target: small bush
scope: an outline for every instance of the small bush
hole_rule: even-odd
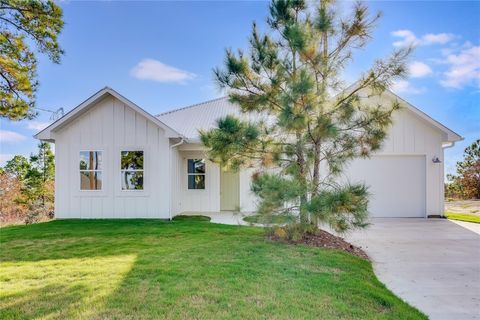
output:
[[[210,217],[199,215],[190,215],[192,216],[186,215],[177,215],[171,220],[176,221],[203,221],[208,222],[212,219]]]
[[[313,224],[310,226],[305,227],[299,223],[295,223],[282,226],[278,226],[271,228],[267,229],[267,234],[273,237],[280,239],[292,241],[300,241],[305,234],[315,234],[316,231],[318,231]]]
[[[284,227],[287,234],[287,238],[290,240],[294,241],[298,241],[301,240],[305,232],[305,231],[301,224],[295,223],[296,224],[291,224]]]
[[[287,233],[284,228],[280,227],[277,227],[273,228],[273,235],[278,238],[281,239],[287,239],[288,234]]]

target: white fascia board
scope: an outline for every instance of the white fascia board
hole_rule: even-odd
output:
[[[185,138],[180,134],[149,113],[114,90],[108,87],[105,87],[93,95],[76,107],[68,112],[62,117],[35,135],[34,138],[45,141],[54,142],[54,132],[71,122],[71,121],[85,112],[88,108],[88,107],[97,102],[107,94],[109,94],[116,98],[157,125],[161,128],[165,130],[166,137],[171,138]]]
[[[405,106],[406,105],[408,109],[420,118],[443,132],[447,135],[447,142],[455,142],[463,140],[464,138],[455,132],[436,120],[431,117],[422,111],[388,89],[387,92],[391,97],[401,100]]]
[[[393,92],[388,89],[383,93],[389,96],[393,99],[397,99],[401,101],[403,105],[417,116],[425,121],[434,127],[446,134],[446,142],[455,142],[463,140],[464,138],[455,132],[439,122],[428,115],[419,109],[414,106],[410,103]],[[345,88],[345,92],[350,92],[358,88],[358,82],[355,82],[346,89]]]

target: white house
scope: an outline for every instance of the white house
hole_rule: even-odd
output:
[[[237,173],[224,172],[215,164],[205,159],[204,149],[199,140],[198,129],[212,128],[218,118],[230,114],[238,114],[239,110],[225,98],[221,98],[160,114],[156,116],[150,114],[112,89],[107,87],[99,91],[51,125],[34,136],[38,139],[55,143],[56,162],[55,193],[55,213],[57,218],[169,218],[183,212],[213,212],[237,210],[247,212],[255,210],[255,198],[250,191],[251,170],[244,170]],[[387,91],[381,99],[398,99],[403,107],[394,117],[394,123],[382,150],[367,160],[355,160],[343,176],[350,181],[363,181],[369,185],[372,194],[370,210],[372,216],[383,217],[425,217],[429,215],[442,215],[444,204],[443,182],[444,172],[444,150],[463,138],[459,135],[392,93]]]

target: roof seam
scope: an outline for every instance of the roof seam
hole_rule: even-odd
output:
[[[191,105],[186,106],[175,109],[168,111],[155,115],[155,117],[158,117],[173,113],[184,110],[189,109],[194,107],[199,106],[227,98],[227,96],[223,96],[221,97],[209,100]]]

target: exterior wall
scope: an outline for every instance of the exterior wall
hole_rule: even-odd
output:
[[[56,169],[55,210],[57,218],[168,218],[170,201],[169,168],[168,156],[169,148],[169,139],[165,137],[162,129],[112,96],[108,95],[71,123],[55,133],[56,145]],[[120,171],[120,151],[136,149],[144,150],[144,191],[121,191]],[[79,152],[82,150],[102,151],[103,161],[103,189],[99,191],[81,191],[79,179]]]
[[[251,177],[255,170],[248,168],[240,171],[240,208],[241,212],[254,212],[256,209],[256,203],[257,201],[256,197],[250,189],[251,181]]]
[[[220,211],[220,170],[219,166],[206,159],[205,190],[189,190],[187,186],[187,159],[197,159],[206,158],[205,154],[200,145],[181,145],[178,149],[174,149],[172,153],[172,169],[174,173],[172,176],[172,186],[173,194],[172,201],[173,215],[185,212],[216,212]],[[255,198],[250,189],[251,174],[253,170],[248,169],[240,171],[240,212],[249,212],[255,210]]]
[[[206,160],[205,189],[199,190],[189,190],[187,183],[188,179],[187,172],[187,159],[201,159],[206,157],[202,151],[175,151],[176,172],[175,176],[176,184],[176,189],[174,193],[174,213],[187,212],[216,212],[220,211],[220,170],[218,166],[210,161]]]
[[[443,154],[442,143],[446,138],[443,133],[405,108],[394,114],[393,123],[381,151],[377,152],[373,157],[388,156],[421,156],[425,163],[425,215],[443,215]],[[207,161],[206,190],[188,190],[186,183],[187,179],[186,158],[205,158],[201,145],[191,145],[187,144],[176,150],[172,161],[181,164],[176,167],[175,177],[172,182],[174,186],[174,213],[187,212],[213,212],[220,211],[219,203],[220,183],[220,172],[217,165]],[[240,172],[240,208],[242,212],[248,212],[255,211],[256,205],[256,199],[250,190],[251,176],[254,171],[253,169],[245,169]],[[432,162],[432,157],[438,157],[442,162],[436,164]],[[343,177],[349,179],[347,168]],[[362,168],[357,164],[354,168]],[[390,183],[396,182],[385,179]]]
[[[382,149],[377,155],[425,155],[426,211],[426,215],[443,215],[444,209],[444,151],[442,147],[443,142],[449,141],[447,134],[420,117],[405,106],[405,102],[391,94],[387,94],[380,97],[375,97],[369,98],[372,104],[377,104],[384,103],[388,101],[399,101],[402,108],[400,111],[394,113],[392,126]],[[437,157],[442,162],[436,163],[432,162],[432,157]]]
[[[206,161],[206,190],[187,190],[187,158],[206,158],[201,145],[185,144],[175,148],[170,148],[175,142],[166,138],[163,129],[111,96],[107,96],[68,125],[55,133],[56,145],[56,214],[58,218],[170,218],[170,208],[173,215],[183,212],[220,212],[220,168],[210,161]],[[404,155],[425,156],[425,174],[426,214],[443,214],[443,155],[442,142],[447,140],[445,134],[408,110],[404,109],[394,114],[394,124],[391,129],[382,149],[376,156]],[[143,191],[122,191],[120,185],[120,150],[139,149],[145,151],[145,178]],[[79,154],[81,150],[103,151],[103,191],[79,191]],[[244,212],[255,211],[256,200],[250,189],[251,176],[254,170],[247,169],[240,172],[240,209]],[[432,157],[438,157],[442,162],[436,165],[432,162]]]
[[[443,190],[444,162],[444,155],[442,146],[442,142],[447,140],[445,134],[436,128],[419,118],[410,111],[406,109],[402,110],[394,114],[394,122],[384,146],[378,155],[425,155],[426,189],[426,215],[442,215],[444,210],[444,194]],[[433,163],[432,159],[437,156],[441,161],[441,163]]]

